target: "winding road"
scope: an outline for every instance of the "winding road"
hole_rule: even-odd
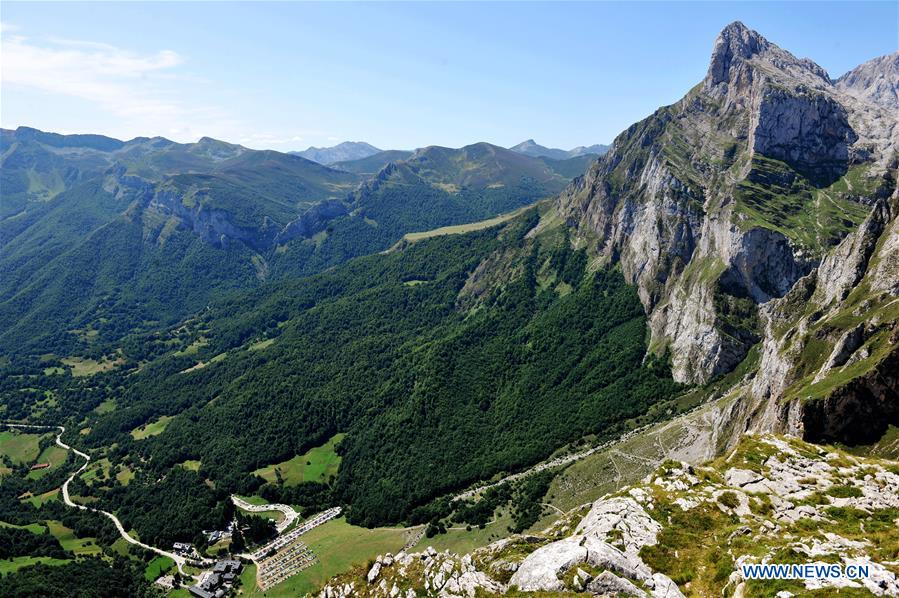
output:
[[[56,444],[61,447],[74,453],[85,460],[82,466],[69,476],[61,486],[63,501],[67,506],[81,510],[99,513],[109,518],[114,524],[123,539],[132,544],[138,546],[161,556],[167,557],[173,560],[182,576],[195,577],[185,572],[184,567],[188,560],[174,553],[157,548],[141,542],[129,535],[116,515],[106,511],[78,504],[71,500],[68,489],[70,482],[87,468],[91,460],[89,455],[66,444],[60,438],[65,432],[65,426],[19,424],[2,422],[0,424],[9,427],[45,430],[54,429],[59,431],[56,437]],[[205,558],[201,563],[208,564],[212,562]]]
[[[278,511],[284,515],[284,519],[279,523],[276,524],[276,529],[279,535],[292,525],[299,515],[293,508],[288,505],[278,503],[272,504],[255,505],[247,502],[236,495],[232,495],[231,498],[234,505],[243,510],[250,512],[255,512]]]

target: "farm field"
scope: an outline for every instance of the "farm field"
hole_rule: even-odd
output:
[[[20,557],[15,557],[9,560],[0,560],[0,575],[5,575],[18,570],[24,567],[34,565],[40,563],[46,565],[53,566],[62,565],[71,561],[67,559],[58,559],[50,557],[41,557],[24,556]]]
[[[57,538],[64,550],[71,551],[77,556],[93,556],[101,554],[102,550],[96,543],[94,538],[78,538],[72,530],[65,526],[59,521],[50,520],[46,522],[51,534]]]
[[[99,361],[77,357],[63,358],[61,361],[72,368],[72,375],[76,377],[84,377],[112,370],[125,362],[120,358],[113,360],[106,359]]]
[[[34,462],[37,458],[40,452],[39,442],[42,436],[41,434],[23,433],[16,430],[5,430],[0,433],[0,455],[7,455],[16,464],[26,464]]]
[[[170,557],[158,556],[148,563],[144,573],[144,576],[147,581],[154,581],[173,567],[174,562]]]
[[[60,500],[59,497],[60,488],[56,488],[42,494],[28,497],[23,499],[23,503],[25,501],[29,502],[36,507],[39,507],[47,502]]]
[[[304,454],[278,464],[272,465],[257,470],[253,472],[269,482],[276,483],[279,472],[285,486],[293,486],[305,481],[325,482],[330,477],[336,475],[340,465],[341,458],[335,451],[336,445],[344,438],[345,434],[339,433],[332,437],[326,444],[311,449]]]
[[[18,525],[0,521],[0,527],[3,527],[19,529],[25,529],[35,534],[42,534],[46,530],[45,526],[38,523],[32,523],[25,525]]]
[[[105,479],[109,477],[111,465],[109,459],[104,458],[91,463],[91,465],[80,475],[81,479],[89,485],[91,485],[99,479]]]
[[[168,416],[162,416],[154,421],[144,425],[131,431],[131,436],[136,440],[142,440],[159,434],[163,432],[173,417]]]
[[[59,468],[66,460],[68,456],[68,452],[64,449],[54,444],[49,446],[43,450],[37,459],[37,463],[49,463],[50,467],[31,471],[27,474],[26,479],[33,480],[41,479],[53,471]]]

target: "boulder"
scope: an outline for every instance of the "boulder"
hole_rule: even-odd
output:
[[[615,575],[609,571],[605,571],[597,577],[591,580],[587,585],[587,590],[594,594],[599,596],[630,597],[632,596],[641,597],[645,596],[645,592],[641,590],[631,582]]]
[[[601,569],[607,569],[622,574],[631,579],[642,581],[651,578],[652,572],[649,567],[635,554],[626,553],[594,536],[588,536],[584,538],[583,545],[587,552],[586,561],[591,565]]]
[[[573,567],[586,561],[588,551],[582,544],[583,537],[573,536],[541,547],[526,557],[510,580],[510,586],[516,586],[523,591],[560,591],[564,589],[564,585],[559,577]]]
[[[376,561],[372,566],[367,575],[367,580],[369,584],[372,584],[378,577],[380,573],[382,567],[381,563]]]
[[[579,535],[594,536],[605,542],[613,530],[619,534],[624,547],[624,551],[635,556],[643,546],[655,544],[657,535],[661,528],[660,524],[651,518],[641,505],[632,498],[628,497],[615,497],[609,499],[597,501],[576,528],[575,533]]]

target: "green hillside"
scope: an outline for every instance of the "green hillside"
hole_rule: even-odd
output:
[[[207,138],[193,144],[179,144],[160,138],[139,138],[126,142],[89,136],[62,136],[29,129],[3,130],[3,174],[13,182],[4,185],[4,213],[0,215],[0,271],[6,284],[0,286],[0,354],[14,354],[19,361],[50,353],[58,357],[89,356],[95,360],[120,350],[127,334],[163,328],[197,311],[222,294],[253,288],[274,280],[312,275],[350,259],[389,248],[407,233],[482,220],[530,204],[561,189],[567,180],[537,160],[482,143],[460,149],[426,148],[414,161],[387,168],[358,188],[362,175],[326,167],[297,156],[270,151],[255,151]],[[24,180],[36,181],[35,171],[54,193],[25,185]]]
[[[133,344],[126,365],[86,378],[49,377],[43,383],[63,384],[64,407],[85,431],[78,441],[101,450],[114,468],[126,465],[137,473],[128,483],[89,489],[111,510],[121,510],[124,522],[146,539],[162,542],[191,537],[199,526],[213,526],[220,512],[212,508],[233,491],[317,510],[342,501],[351,504],[348,520],[368,526],[422,518],[431,499],[498,473],[518,469],[545,458],[560,446],[590,434],[604,435],[678,391],[662,361],[643,362],[645,319],[635,293],[616,271],[586,273],[584,254],[572,250],[563,236],[525,237],[538,220],[533,210],[494,228],[421,240],[398,251],[358,259],[308,279],[285,281],[219,301],[203,314],[164,335],[146,334]],[[307,470],[320,460],[314,450],[339,432],[347,433],[337,448],[339,461],[335,479],[293,475],[291,458],[306,454]],[[471,274],[481,261],[499,253],[507,256],[511,268],[503,280],[478,282]],[[157,434],[134,439],[132,432],[164,417],[168,424]],[[271,464],[281,464],[282,476],[257,478],[251,474]],[[174,516],[168,507],[177,495],[184,515]],[[114,394],[116,410],[94,409]],[[201,462],[198,473],[179,467],[187,460]],[[214,492],[203,483],[213,479]]]

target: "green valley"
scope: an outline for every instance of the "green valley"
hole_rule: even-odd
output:
[[[899,53],[873,58],[837,78],[737,21],[721,27],[717,6],[658,5],[636,25],[621,18],[631,7],[600,3],[554,6],[270,4],[61,5],[38,13],[26,2],[3,5],[3,127],[0,134],[0,596],[20,598],[317,598],[664,597],[899,596],[899,138]],[[814,6],[815,18],[784,28],[792,13],[772,3],[750,13],[801,49],[812,47],[828,65],[858,60],[883,43],[882,6]],[[89,126],[124,137],[44,132],[19,121],[42,113],[63,132]],[[712,43],[708,62],[695,60],[701,33]],[[608,146],[589,138],[621,131]],[[538,145],[528,134],[567,148]]]

